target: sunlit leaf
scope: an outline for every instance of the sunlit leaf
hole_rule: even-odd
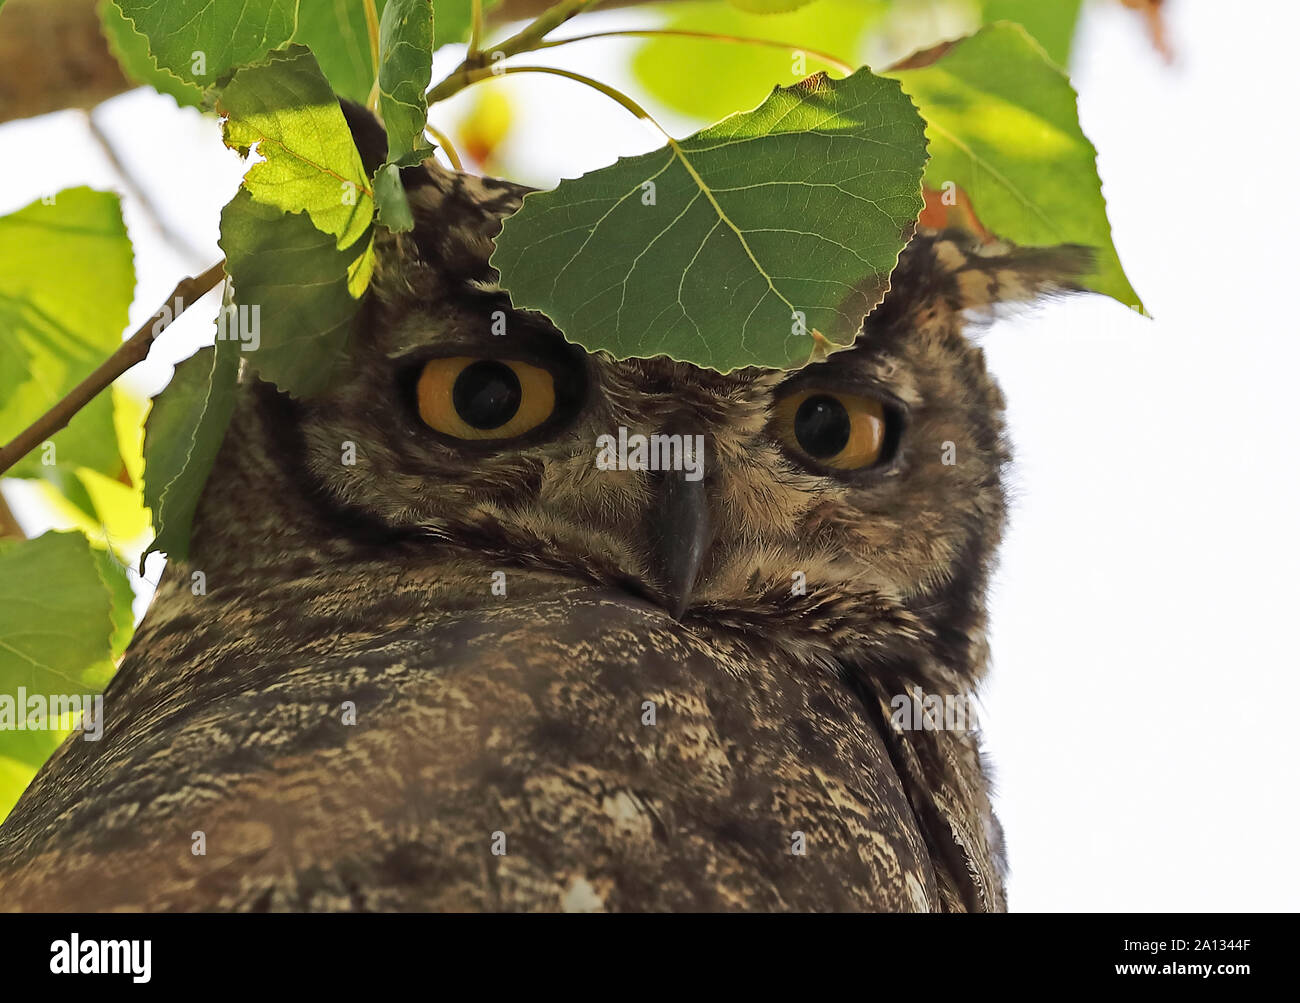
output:
[[[982,0],[984,23],[1007,21],[1021,24],[1042,46],[1055,63],[1063,67],[1068,66],[1071,49],[1083,0],[989,0]]]
[[[865,316],[884,296],[890,274],[922,207],[920,181],[926,157],[922,121],[897,85],[862,70],[840,82],[819,74],[791,88],[778,89],[757,109],[725,120],[679,143],[561,183],[554,191],[529,194],[516,214],[506,220],[492,259],[515,305],[544,313],[577,344],[621,357],[663,355],[725,371],[748,365],[787,367],[801,365],[826,345],[851,344]]]
[[[142,463],[141,448],[142,424],[146,403],[114,385],[107,396],[112,398],[112,419],[116,429],[118,445],[127,469],[122,477],[110,478],[84,467],[39,467],[44,477],[40,485],[40,495],[50,522],[55,528],[79,530],[94,542],[113,547],[124,563],[132,564],[138,557],[150,527],[150,515],[142,496]]]
[[[20,685],[30,693],[75,694],[96,690],[98,682],[88,679],[88,670],[97,668],[113,654],[110,642],[115,630],[112,594],[102,579],[94,552],[81,534],[49,532],[36,539],[0,546],[0,693],[13,694]]]
[[[761,38],[789,43],[778,47],[761,47],[716,41],[667,37],[655,37],[639,47],[631,66],[640,82],[654,98],[673,109],[710,122],[755,105],[776,85],[788,85],[826,65],[799,47],[824,51],[851,64],[870,28],[889,10],[888,0],[820,0],[790,14],[758,15],[715,3],[674,3],[663,6],[665,29]]]
[[[1001,24],[984,29],[976,35],[930,54],[930,64],[893,73],[916,102],[927,124],[931,159],[926,171],[926,185],[940,191],[948,181],[963,189],[981,223],[995,234],[1025,246],[1046,246],[1067,243],[1083,244],[1096,249],[1096,271],[1084,280],[1086,287],[1133,306],[1141,303],[1124,273],[1113,245],[1093,147],[1079,126],[1075,92],[1063,72],[1020,26]]]
[[[334,236],[339,250],[355,249],[350,274],[355,296],[365,290],[373,263],[371,232],[374,202],[368,176],[335,96],[307,48],[296,44],[270,55],[267,62],[239,70],[222,92],[217,109],[225,116],[224,137],[227,144],[245,155],[253,145],[265,160],[250,167],[242,185],[258,202],[291,213],[306,211],[318,230]]]
[[[8,441],[55,404],[119,346],[134,288],[133,258],[116,195],[76,187],[56,194],[52,205],[39,201],[0,219],[0,441]],[[124,469],[113,431],[111,398],[102,394],[53,437],[54,451],[39,448],[12,471],[22,476],[42,476],[44,461],[51,459],[64,468],[87,467],[114,478]]]
[[[789,12],[808,5],[815,0],[729,0],[734,6],[746,12],[766,14]]]

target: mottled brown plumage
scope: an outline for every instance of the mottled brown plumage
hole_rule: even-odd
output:
[[[962,329],[964,309],[1055,291],[1079,265],[1078,253],[975,246],[956,234],[918,234],[856,347],[792,374],[748,369],[724,375],[664,359],[617,361],[570,347],[541,316],[512,310],[485,260],[501,216],[517,207],[522,190],[429,167],[405,171],[417,230],[387,240],[341,385],[311,401],[294,401],[249,378],[197,515],[190,561],[173,563],[107,695],[103,741],[69,740],[42,771],[0,831],[0,906],[12,909],[998,910],[1004,907],[1000,839],[974,732],[894,730],[888,701],[911,684],[940,695],[972,692],[985,671],[984,588],[1004,519],[1002,397]],[[543,360],[573,376],[574,413],[519,442],[493,448],[456,446],[432,434],[415,413],[408,373],[431,352]],[[903,420],[895,462],[861,474],[837,475],[797,459],[773,430],[773,400],[794,386],[850,387],[887,398]],[[706,436],[708,465],[694,502],[707,508],[711,532],[680,621],[669,614],[680,593],[661,558],[676,532],[673,475],[596,469],[594,440],[623,426],[631,433],[677,430]],[[506,311],[508,335],[490,333],[494,310]],[[793,572],[806,574],[807,595],[791,594]],[[206,576],[206,595],[192,595],[192,572]],[[496,571],[505,572],[506,596],[492,594]],[[355,443],[356,465],[340,462],[347,443]]]

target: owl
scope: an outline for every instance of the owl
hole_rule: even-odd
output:
[[[971,697],[987,668],[985,589],[1004,521],[1005,402],[964,328],[974,311],[1069,290],[1087,258],[1079,248],[1024,249],[921,228],[900,258],[887,295],[852,347],[791,372],[750,368],[724,374],[661,357],[620,360],[570,344],[543,315],[513,307],[488,260],[503,218],[518,208],[526,189],[426,164],[402,173],[415,229],[381,237],[375,275],[334,388],[296,400],[244,372],[231,425],[195,516],[189,560],[172,562],[106,696],[102,740],[71,739],[50,759],[0,830],[0,901],[6,909],[650,911],[789,910],[1002,911],[1004,856],[977,729],[909,708]],[[383,160],[383,129],[363,110],[344,108],[369,168]]]

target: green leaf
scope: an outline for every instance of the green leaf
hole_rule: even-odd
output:
[[[467,42],[470,33],[472,18],[472,9],[471,0],[433,0],[434,15],[435,49],[446,44]],[[484,0],[483,9],[485,14],[498,5],[502,0]]]
[[[1041,44],[1053,61],[1062,67],[1068,66],[1073,41],[1083,0],[1053,0],[1045,3],[1041,0],[983,0],[983,21],[987,24],[1003,21],[1019,23]]]
[[[375,194],[378,207],[378,219],[388,230],[395,232],[404,232],[413,229],[414,222],[409,203],[400,176],[400,170],[396,165],[388,164],[380,167],[375,176]]]
[[[428,106],[424,95],[430,84],[433,44],[433,15],[429,0],[390,0],[383,13],[380,29],[380,112],[386,128],[388,140],[388,163],[403,166],[417,165],[434,151],[424,137]]]
[[[121,657],[130,641],[134,631],[134,619],[132,607],[134,596],[128,574],[110,549],[91,549],[101,581],[110,594],[113,632],[110,638],[110,657],[115,660]]]
[[[880,301],[922,206],[920,183],[926,157],[922,120],[897,84],[862,70],[839,82],[818,74],[791,88],[779,88],[756,110],[733,116],[674,145],[562,183],[554,191],[528,194],[520,210],[506,220],[492,259],[516,307],[543,311],[573,341],[590,350],[607,350],[619,358],[661,354],[723,371],[745,366],[795,367],[825,348],[817,336],[842,347],[853,342],[867,313]]]
[[[347,260],[335,250],[333,239],[317,230],[305,215],[285,214],[254,200],[247,192],[241,190],[222,212],[220,244],[227,256],[227,270],[233,281],[236,302],[259,310],[260,345],[248,355],[257,373],[294,395],[309,395],[327,387],[342,364],[342,351],[359,304],[349,293]]]
[[[828,53],[856,65],[855,54],[889,9],[888,0],[820,0],[792,13],[760,15],[713,3],[677,3],[661,6],[665,29],[716,33],[789,42],[789,47],[763,47],[686,38],[656,37],[638,47],[631,66],[638,80],[652,96],[670,108],[710,122],[740,110],[751,108],[766,97],[773,85],[791,83],[826,65],[807,53],[802,71],[796,56],[801,46]]]
[[[150,513],[142,501],[143,459],[141,452],[143,418],[148,402],[115,385],[108,391],[112,401],[112,421],[116,429],[118,446],[126,465],[121,477],[111,478],[83,467],[38,466],[44,479],[40,489],[40,498],[53,529],[79,529],[96,545],[111,546],[127,565],[135,560],[148,540]]]
[[[262,59],[268,52],[288,42],[295,30],[298,0],[115,0],[121,11],[148,40],[150,53],[158,66],[174,74],[183,81],[205,88],[212,85],[233,68]]]
[[[159,67],[149,54],[149,44],[145,36],[135,29],[113,0],[100,0],[98,11],[102,30],[111,51],[126,76],[135,83],[149,86],[174,98],[180,106],[203,106],[203,88]]]
[[[134,289],[133,257],[116,195],[76,187],[56,194],[53,204],[37,202],[0,219],[0,441],[8,441],[65,396],[120,345]],[[113,478],[121,474],[123,466],[114,431],[111,399],[105,394],[95,399],[53,438],[55,462],[64,467],[86,466]],[[42,460],[48,456],[40,449],[23,460],[13,473],[25,476],[43,476]]]
[[[735,7],[746,12],[763,14],[784,13],[792,11],[808,5],[815,0],[729,0]]]
[[[339,95],[363,104],[367,103],[375,78],[375,73],[363,0],[299,0],[298,26],[293,39],[310,47],[333,90]],[[377,11],[382,15],[386,0],[376,0]]]
[[[218,340],[214,348],[204,348],[178,365],[170,382],[154,399],[144,428],[144,499],[152,512],[157,535],[141,559],[153,550],[165,553],[172,559],[183,560],[188,556],[191,523],[201,494],[221,446],[234,408],[241,342],[237,340]]]
[[[7,545],[0,552],[0,692],[13,694],[20,685],[32,694],[77,694],[96,690],[100,681],[90,674],[112,655],[110,640],[115,631],[112,596],[101,577],[95,555],[82,534],[49,532],[38,538]]]
[[[1097,169],[1095,149],[1080,129],[1075,93],[1064,73],[1020,26],[1000,23],[952,45],[928,66],[891,73],[915,100],[926,122],[931,154],[925,183],[938,190],[951,180],[965,190],[982,224],[997,235],[1027,247],[1079,243],[1096,249],[1096,271],[1084,280],[1086,287],[1131,306],[1141,303],[1123,271],[1112,241]]]
[[[27,731],[21,732],[0,733],[0,749],[6,749],[15,736],[29,736],[40,742],[39,763],[32,765],[19,757],[0,754],[0,823],[4,820],[35,775],[40,766],[58,747],[62,739],[61,733]]]
[[[336,94],[366,104],[377,75],[372,58],[363,0],[301,0],[298,13],[298,27],[292,39],[310,47]],[[463,42],[469,37],[471,0],[432,0],[434,16],[433,50],[447,43]],[[376,8],[381,20],[387,5],[385,0],[376,0]],[[484,5],[485,11],[495,7],[500,0],[487,0]]]
[[[240,69],[224,88],[217,109],[225,116],[224,142],[246,155],[254,143],[265,160],[250,167],[242,185],[257,201],[290,213],[306,211],[317,229],[334,236],[339,250],[353,249],[350,279],[356,297],[366,289],[373,264],[372,227],[375,203],[367,174],[336,98],[308,49],[296,44],[271,54],[265,63]]]

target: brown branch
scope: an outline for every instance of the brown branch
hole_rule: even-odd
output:
[[[136,86],[123,75],[102,34],[96,10],[97,0],[8,0],[0,14],[0,122],[39,115],[69,107],[89,107]]]
[[[65,426],[79,411],[118,377],[145,358],[157,336],[197,300],[217,286],[225,276],[224,261],[212,266],[198,276],[182,279],[156,313],[142,325],[107,359],[52,408],[0,450],[0,474],[4,473],[20,459]],[[181,307],[174,314],[171,309],[178,299]]]

